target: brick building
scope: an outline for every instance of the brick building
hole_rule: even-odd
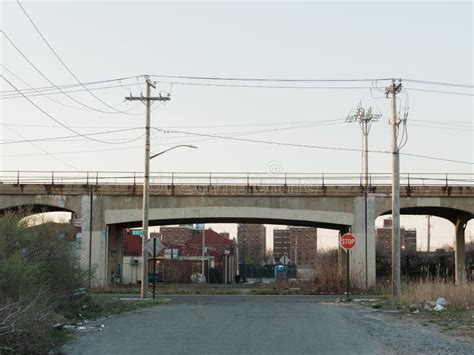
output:
[[[275,258],[279,258],[285,254],[290,258],[290,264],[305,265],[311,266],[315,264],[317,253],[317,228],[299,227],[289,227],[285,229],[275,229],[273,232],[273,252]]]
[[[288,228],[284,229],[274,229],[273,232],[273,257],[278,259],[284,255],[290,255],[290,230],[291,229]]]
[[[246,262],[257,264],[263,259],[266,252],[266,227],[261,224],[238,224],[238,230],[237,237],[239,248],[239,261],[243,261],[245,257]]]
[[[160,227],[159,237],[163,242],[172,243],[183,244],[192,238],[194,230],[192,225],[178,225],[180,226]]]
[[[387,253],[390,254],[391,252],[391,243],[392,223],[391,219],[388,218],[383,220],[383,227],[376,229],[376,248],[377,252]],[[402,252],[416,252],[417,238],[416,229],[405,229],[404,227],[400,227],[400,246]]]

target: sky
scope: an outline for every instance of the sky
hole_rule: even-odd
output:
[[[379,79],[359,82],[272,82],[267,85],[287,88],[247,87],[267,83],[197,80],[150,76],[157,82],[154,94],[172,95],[170,101],[153,107],[152,126],[181,132],[164,133],[153,130],[151,151],[155,153],[178,144],[195,144],[199,149],[177,149],[152,160],[151,172],[261,172],[273,177],[277,173],[361,173],[361,152],[281,146],[214,138],[202,135],[220,135],[284,143],[355,149],[361,149],[361,131],[356,123],[345,123],[345,117],[361,102],[364,107],[372,107],[383,116],[372,125],[369,140],[370,150],[386,152],[390,149],[390,103],[382,91],[390,83],[383,78],[403,78],[403,91],[398,102],[402,114],[407,107],[407,141],[401,152],[457,161],[434,160],[401,155],[401,173],[466,174],[472,181],[473,167],[473,88],[415,82],[409,80],[473,85],[473,5],[471,1],[335,2],[201,2],[23,1],[22,5],[48,42],[75,76],[83,82],[130,78],[89,87],[116,86],[94,91],[95,99],[88,91],[38,96],[38,91],[30,91],[27,95],[31,102],[20,95],[5,80],[1,81],[1,122],[0,167],[2,171],[65,170],[79,175],[86,171],[143,172],[143,105],[125,101],[125,96],[143,94],[143,75],[258,78],[337,79]],[[19,90],[77,83],[45,44],[15,1],[1,1],[1,54],[1,73]],[[372,153],[368,167],[372,173],[390,174],[390,154]],[[436,219],[434,234],[440,244],[452,242],[453,228],[448,222]],[[405,227],[423,229],[427,221],[422,217],[406,216],[401,219]],[[8,37],[50,82],[45,79],[14,49]],[[129,130],[86,137],[81,135],[118,129]],[[321,231],[320,235],[334,240],[333,232]],[[471,236],[474,228],[472,220],[467,228]],[[245,87],[208,86],[237,84]],[[236,226],[215,226],[227,230]]]

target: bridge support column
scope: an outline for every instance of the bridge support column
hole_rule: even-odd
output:
[[[90,268],[92,276],[91,281],[92,285],[105,285],[107,278],[107,267],[106,263],[107,253],[107,233],[106,228],[102,229],[102,213],[100,207],[99,209],[101,197],[93,196],[92,201],[90,195],[82,195],[81,200],[82,232],[80,255],[80,261],[82,266],[87,270]],[[92,222],[91,219],[91,207],[92,209]]]
[[[114,224],[108,226],[107,252],[107,283],[121,283],[123,274],[123,240],[122,231],[119,225]]]
[[[455,242],[455,281],[456,285],[458,285],[466,283],[466,265],[465,242],[465,232],[467,221],[459,217],[455,224],[456,235]]]
[[[365,289],[376,286],[376,269],[375,246],[375,197],[369,195],[366,197],[358,197],[354,199],[354,217],[352,229],[352,233],[356,238],[356,245],[351,252],[351,275],[355,286]]]

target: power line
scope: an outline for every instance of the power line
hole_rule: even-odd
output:
[[[125,111],[121,111],[116,109],[116,108],[111,106],[101,99],[86,87],[72,71],[61,58],[58,54],[49,43],[45,37],[33,21],[27,12],[21,4],[19,0],[16,1],[18,5],[24,14],[40,36],[44,42],[58,60],[71,76],[94,98],[105,106],[111,109],[117,113],[126,113]]]
[[[64,164],[75,170],[80,170],[80,169],[56,156],[55,154],[49,152],[38,145],[31,141],[28,142],[36,148],[40,150],[45,154],[52,157],[63,164]],[[25,140],[29,140],[28,139],[24,137],[24,136],[8,127],[6,127],[7,129],[19,137]]]
[[[114,144],[116,143],[104,141],[88,137],[88,136],[73,129],[63,123],[44,110],[34,102],[30,99],[28,97],[24,96],[24,98],[28,101],[36,108],[40,111],[46,116],[50,119],[66,129],[79,136],[81,136],[89,140],[102,143],[110,144]],[[5,77],[6,76],[1,75],[0,75],[9,85],[15,89],[17,88]]]
[[[230,81],[253,82],[361,82],[384,81],[388,81],[393,79],[391,78],[360,78],[338,79],[327,79],[317,78],[313,79],[285,78],[254,78],[232,77],[219,77],[197,76],[170,75],[158,74],[150,74],[149,77],[164,78],[194,80],[219,81]]]
[[[327,90],[331,89],[338,90],[358,90],[362,89],[366,90],[372,88],[367,86],[308,86],[268,85],[245,84],[213,83],[185,82],[183,81],[166,81],[158,80],[157,83],[161,83],[174,85],[193,86],[215,87],[238,88],[248,88],[271,89],[293,89],[322,90]]]
[[[39,138],[24,140],[10,141],[8,142],[4,141],[0,141],[0,145],[9,144],[13,144],[29,142],[50,141],[79,137],[101,135],[121,132],[137,130],[141,130],[144,128],[137,127],[135,128],[128,128],[106,131],[96,132],[84,134],[79,134],[64,136],[51,137]],[[124,144],[132,142],[142,137],[143,136],[139,136],[128,141],[122,141],[116,144]],[[3,126],[7,126],[6,124],[0,123]],[[110,144],[114,144],[111,141]]]
[[[437,90],[423,89],[418,88],[406,87],[405,89],[407,90],[424,92],[433,93],[437,93],[454,95],[467,96],[474,96],[474,94],[470,93],[454,92]]]
[[[474,88],[474,85],[470,84],[464,84],[454,83],[435,81],[420,80],[412,79],[400,79],[406,82],[408,82],[422,84],[434,85],[443,86],[457,87],[462,88],[470,88],[470,89]]]
[[[249,123],[221,125],[189,125],[167,126],[160,126],[155,128],[165,129],[184,128],[224,128],[237,127],[270,126],[293,125],[301,124],[324,123],[328,123],[333,122],[338,123],[342,123],[342,120],[338,119],[332,120],[316,120],[294,121],[281,122],[259,123]],[[53,125],[26,124],[6,123],[1,123],[4,125],[22,127],[52,128],[58,127]],[[106,126],[83,126],[71,125],[70,128],[95,129],[122,128],[136,128],[134,127],[128,127]]]
[[[71,100],[82,106],[94,111],[106,114],[117,114],[117,112],[113,112],[101,110],[90,106],[78,100],[73,97],[56,85],[30,60],[15,44],[3,30],[0,31],[17,52],[22,56],[25,61],[27,61],[30,66],[42,77],[63,94]],[[139,113],[125,113],[128,115],[142,115]],[[21,93],[24,98],[27,98],[19,90],[18,93]]]
[[[158,129],[158,131],[165,133],[179,133],[197,136],[216,138],[227,140],[239,141],[244,142],[266,144],[268,145],[285,146],[303,148],[317,149],[328,150],[341,151],[356,152],[360,153],[361,149],[352,148],[336,147],[324,146],[301,144],[290,143],[271,141],[258,140],[252,139],[240,138],[207,134],[192,132],[169,130]],[[464,161],[441,158],[422,155],[407,153],[399,153],[404,155],[409,156],[433,160],[457,163],[464,164],[474,165],[474,162],[468,162]],[[381,154],[392,154],[388,151],[376,150],[371,150],[367,152]]]
[[[57,90],[56,87],[63,89],[76,88],[82,86],[78,84],[63,84],[61,85],[36,87],[38,88],[25,89],[19,90],[26,94],[31,91],[39,92],[53,90]],[[142,76],[132,76],[128,77],[123,77],[111,79],[83,82],[83,85],[87,85],[90,86],[102,84],[107,84],[115,82],[125,82],[132,79],[138,79]],[[16,90],[0,90],[0,94],[9,94],[16,93]],[[2,63],[2,67],[6,68],[5,67]]]

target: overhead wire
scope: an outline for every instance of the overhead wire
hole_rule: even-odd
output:
[[[74,102],[80,105],[89,109],[89,110],[99,112],[105,114],[118,114],[115,112],[105,111],[91,106],[86,104],[70,95],[65,91],[59,87],[46,76],[16,45],[5,32],[4,30],[0,30],[3,35],[12,46],[23,58],[39,75],[53,86],[64,95]],[[143,115],[140,113],[132,113],[128,112],[123,114],[132,115]],[[26,96],[22,94],[22,96],[26,98]],[[17,92],[20,93],[20,91]]]
[[[33,142],[34,141],[29,141],[30,144],[36,148],[40,150],[46,155],[50,156],[56,160],[69,167],[75,170],[80,170],[80,169],[66,161],[60,158],[55,154],[50,152],[38,145]],[[26,137],[8,127],[5,128],[8,130],[19,137],[25,140],[29,140]]]
[[[129,113],[126,111],[118,110],[107,103],[100,98],[96,95],[84,85],[69,67],[58,54],[54,48],[50,44],[34,22],[28,13],[22,5],[19,0],[16,1],[18,5],[26,17],[32,25],[43,41],[58,60],[66,70],[77,82],[82,87],[93,97],[102,104],[108,108],[118,113]]]
[[[69,138],[82,137],[85,135],[90,136],[109,134],[137,130],[143,130],[143,127],[136,127],[132,128],[128,128],[113,130],[97,132],[90,133],[84,134],[78,134],[65,136],[47,137],[31,139],[20,141],[22,140],[12,141],[0,141],[0,145],[11,144],[23,143],[28,142],[53,141],[65,139]],[[117,144],[124,144],[132,142],[138,139],[136,138],[126,141],[122,141]],[[9,126],[2,123],[0,123],[1,126]],[[137,138],[141,138],[143,136]]]
[[[336,147],[314,145],[302,144],[290,143],[271,141],[259,140],[253,139],[232,137],[207,134],[193,132],[189,132],[178,130],[166,130],[160,129],[158,130],[164,133],[179,133],[186,134],[194,136],[199,136],[216,138],[244,142],[266,144],[268,145],[285,146],[301,148],[306,148],[328,150],[340,151],[357,152],[361,152],[361,149],[354,148]],[[408,156],[416,157],[434,160],[459,163],[464,164],[474,165],[474,163],[470,162],[427,156],[408,153],[399,153]],[[368,153],[385,154],[393,154],[389,151],[377,150],[369,150]]]
[[[80,132],[79,132],[63,123],[47,112],[38,105],[28,97],[24,96],[25,99],[48,118],[69,131],[77,135],[85,138],[89,140],[101,143],[110,144],[117,144],[117,143],[105,141],[97,139],[92,138]],[[11,83],[4,75],[0,75],[0,77],[8,83],[12,88],[16,89],[16,86]]]

